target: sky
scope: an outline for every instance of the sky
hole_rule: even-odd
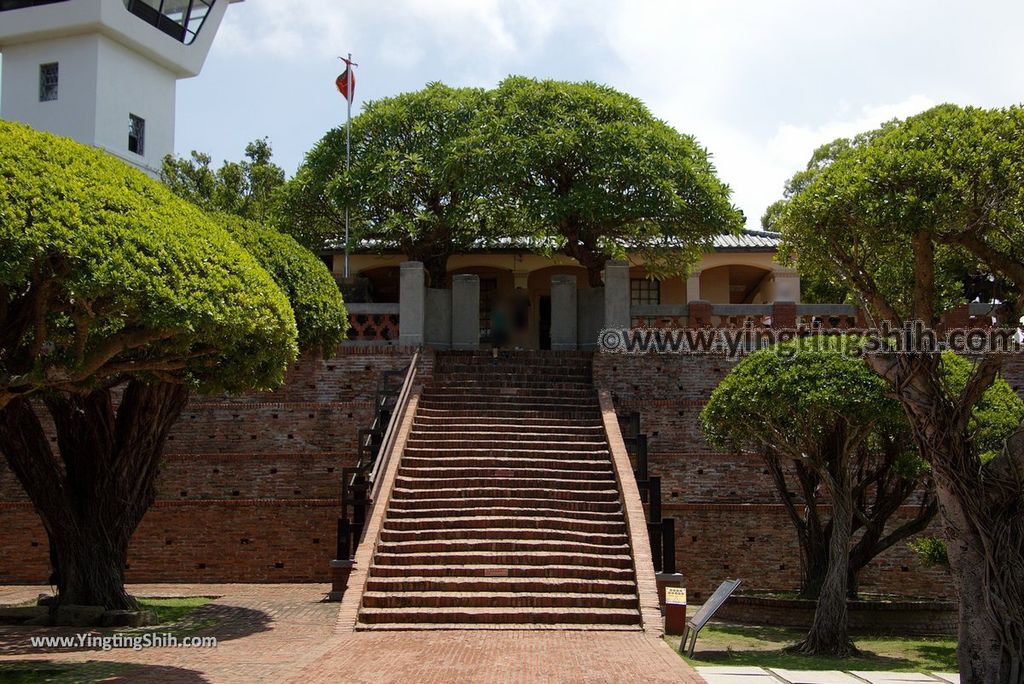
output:
[[[1019,0],[704,0],[617,0],[249,0],[231,5],[200,77],[178,82],[176,152],[205,151],[216,161],[241,158],[247,141],[269,137],[277,161],[291,176],[307,152],[327,130],[344,122],[346,104],[333,85],[343,66],[336,56],[351,52],[358,66],[354,115],[363,102],[420,88],[435,80],[454,86],[493,86],[510,74],[604,83],[641,98],[656,116],[697,139],[707,149],[751,227],[757,227],[765,208],[781,196],[786,179],[804,166],[817,145],[920,112],[942,102],[992,107],[1024,102],[1024,3]]]

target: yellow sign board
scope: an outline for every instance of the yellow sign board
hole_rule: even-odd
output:
[[[666,604],[683,605],[687,605],[687,597],[685,588],[675,587],[665,587],[665,598]]]

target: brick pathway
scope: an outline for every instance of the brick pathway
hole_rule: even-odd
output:
[[[104,681],[189,683],[206,682],[391,682],[517,681],[526,682],[685,682],[696,684],[703,681],[664,642],[642,632],[505,631],[354,633],[336,629],[338,605],[318,602],[330,587],[316,584],[265,585],[217,584],[150,584],[129,586],[129,591],[140,596],[218,596],[215,601],[199,609],[201,615],[219,618],[217,626],[197,634],[217,636],[220,645],[215,649],[75,650],[48,653],[29,648],[30,635],[68,633],[80,631],[0,626],[0,673],[15,660],[45,663],[117,663],[124,667],[123,675]],[[0,586],[0,604],[18,603],[35,597],[44,587]]]

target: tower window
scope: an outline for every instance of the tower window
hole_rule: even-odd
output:
[[[51,101],[58,100],[59,63],[48,63],[40,65],[39,88],[39,102]]]
[[[143,157],[145,146],[145,119],[130,113],[129,120],[128,150]]]

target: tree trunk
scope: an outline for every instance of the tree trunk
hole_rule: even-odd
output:
[[[109,609],[133,609],[138,605],[124,590],[124,576],[129,540],[155,497],[155,478],[169,431],[187,402],[188,390],[179,384],[129,382],[125,388],[119,407],[115,410],[111,389],[97,390],[86,395],[52,394],[44,401],[53,419],[59,450],[53,451],[37,414],[41,407],[19,398],[0,411],[0,448],[41,518],[50,540],[51,563],[61,604],[101,605]]]
[[[828,556],[828,569],[822,584],[811,628],[806,639],[786,650],[803,655],[824,655],[844,657],[857,653],[849,635],[847,596],[848,592],[849,552],[853,514],[853,507],[846,458],[840,458],[832,477],[828,479],[833,511]]]
[[[444,255],[439,257],[430,257],[423,260],[425,270],[428,276],[428,281],[427,286],[433,288],[445,288],[447,277],[447,265],[448,255]]]

